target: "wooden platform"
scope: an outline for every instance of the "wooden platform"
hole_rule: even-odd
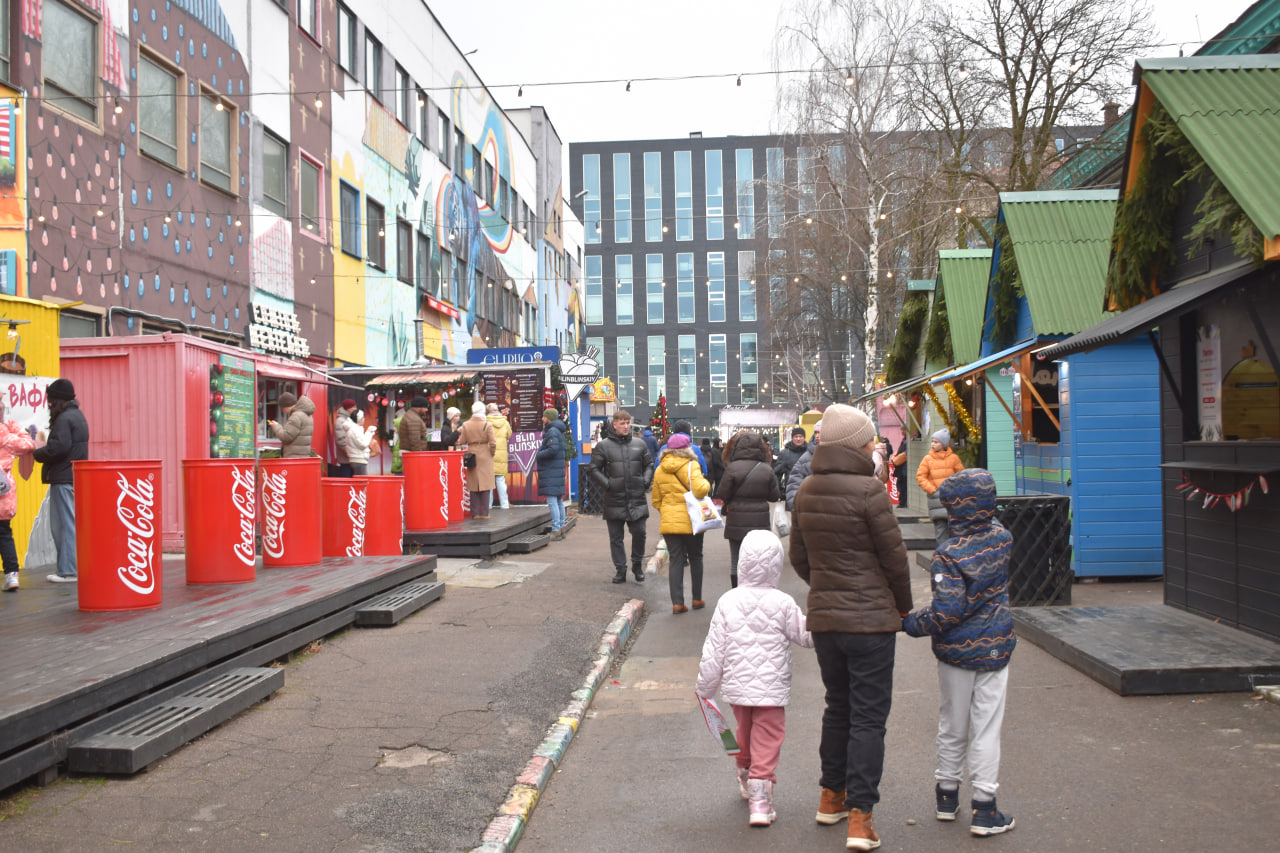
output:
[[[76,585],[47,583],[41,574],[24,571],[19,592],[0,595],[0,633],[5,651],[0,663],[0,791],[33,776],[41,778],[67,758],[68,744],[105,730],[146,704],[180,695],[195,685],[234,668],[262,666],[353,623],[355,611],[367,600],[414,580],[435,580],[435,556],[328,558],[319,565],[297,568],[258,569],[254,583],[188,587],[182,558],[163,561],[163,606],[151,610],[105,613],[80,612]]]
[[[500,508],[492,508],[489,519],[481,520],[468,518],[443,530],[406,530],[403,539],[406,550],[413,546],[439,556],[465,556],[488,557],[506,551],[508,541],[526,534],[540,531],[550,525],[550,510],[544,505],[520,505],[504,510]]]
[[[1280,643],[1260,638],[1166,605],[1141,605],[1118,607],[1039,607],[1014,609],[1015,629],[1022,636],[1121,695],[1141,695],[1249,691],[1256,685],[1280,683]]]

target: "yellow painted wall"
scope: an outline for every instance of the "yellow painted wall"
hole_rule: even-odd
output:
[[[363,206],[363,181],[351,156],[343,155],[342,161],[331,161],[331,190],[332,230],[330,242],[334,260],[334,327],[335,357],[355,364],[368,364],[365,313],[366,300],[364,280],[365,266],[363,259],[350,256],[341,251],[341,216],[339,180],[343,180],[361,190]],[[361,221],[363,227],[364,220],[362,210]],[[361,241],[365,237],[361,228]]]
[[[60,376],[59,309],[51,304],[34,300],[0,295],[0,318],[31,321],[17,326],[20,337],[19,353],[26,361],[27,375],[54,378]],[[47,489],[40,481],[42,465],[36,463],[29,480],[23,480],[15,462],[14,471],[17,488],[17,514],[11,523],[20,564],[25,565],[25,557],[31,529]],[[0,340],[6,353],[12,349],[6,337],[7,327],[0,321]]]

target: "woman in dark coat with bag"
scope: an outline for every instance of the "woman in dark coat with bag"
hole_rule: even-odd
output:
[[[771,453],[763,438],[757,432],[741,431],[732,436],[721,454],[725,467],[717,495],[724,503],[725,526],[724,535],[729,542],[731,561],[731,586],[736,588],[738,559],[742,541],[751,530],[771,530],[770,502],[776,502],[782,497],[777,478],[773,474],[770,464]]]

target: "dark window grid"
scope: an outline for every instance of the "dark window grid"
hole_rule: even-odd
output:
[[[322,167],[310,159],[299,154],[299,228],[323,241],[325,235],[320,214],[321,201],[323,197]]]
[[[409,222],[405,220],[397,220],[397,278],[401,281],[408,284],[414,284],[414,232]]]
[[[356,187],[340,181],[340,199],[341,251],[350,256],[357,258],[362,258],[360,192]]]
[[[382,205],[366,197],[366,228],[367,262],[380,269],[385,269],[386,265],[385,246],[385,210]]]
[[[282,217],[288,217],[288,144],[269,132],[264,130],[263,135],[263,194],[262,203],[264,207]]]

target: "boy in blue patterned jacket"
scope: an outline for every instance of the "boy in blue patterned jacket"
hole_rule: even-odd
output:
[[[930,636],[938,667],[940,694],[940,717],[937,744],[936,795],[938,820],[955,821],[966,756],[973,789],[971,833],[983,837],[1014,829],[1014,819],[996,809],[1001,729],[1005,706],[1009,659],[1016,644],[1008,596],[1008,577],[1013,537],[994,517],[996,489],[992,475],[983,469],[965,469],[947,478],[938,489],[953,537],[936,550],[931,567],[933,599],[929,605],[904,618],[904,632],[913,637]]]

